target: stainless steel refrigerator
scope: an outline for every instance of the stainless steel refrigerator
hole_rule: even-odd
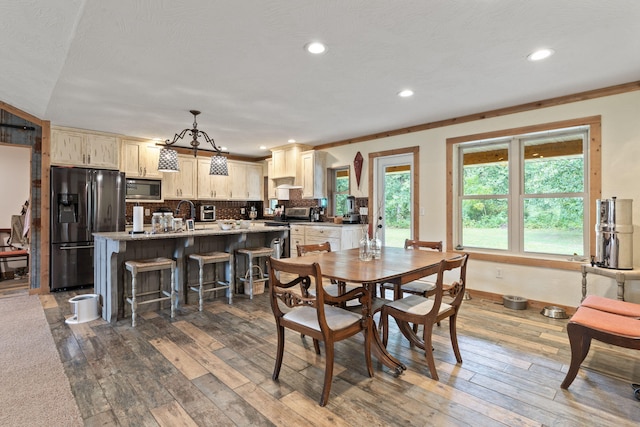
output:
[[[93,265],[94,248],[92,232],[112,232],[125,230],[125,174],[118,171],[64,167],[51,167],[51,227],[50,286],[51,290],[90,285],[94,284]]]

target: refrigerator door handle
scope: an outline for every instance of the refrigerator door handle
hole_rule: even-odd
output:
[[[94,245],[83,245],[81,246],[62,246],[58,249],[63,250],[68,250],[87,249],[93,249],[94,247]]]
[[[94,174],[91,172],[89,181],[87,183],[88,188],[87,197],[87,228],[90,235],[93,233],[93,224],[95,208],[94,207],[95,200],[94,199],[95,194],[94,179]]]

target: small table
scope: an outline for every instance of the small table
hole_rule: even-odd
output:
[[[615,279],[618,286],[617,296],[618,300],[624,301],[624,288],[626,280],[640,280],[640,269],[625,270],[611,269],[596,266],[592,266],[589,264],[581,264],[582,280],[582,297],[581,301],[585,299],[587,292],[587,274],[591,273]]]

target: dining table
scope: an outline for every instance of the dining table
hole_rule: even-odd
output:
[[[376,292],[377,286],[382,283],[389,283],[394,285],[394,300],[402,297],[401,286],[412,281],[438,273],[439,263],[444,259],[452,259],[460,256],[460,252],[444,252],[420,250],[383,246],[380,259],[360,260],[358,248],[332,252],[311,253],[302,257],[281,259],[287,263],[300,264],[307,264],[318,263],[320,267],[323,278],[360,285],[367,291],[370,297],[363,302],[362,309],[363,318],[366,323],[366,333],[370,334],[372,354],[384,365],[391,369],[397,376],[407,369],[405,365],[389,353],[383,344],[374,321],[373,316],[384,300],[377,299]]]

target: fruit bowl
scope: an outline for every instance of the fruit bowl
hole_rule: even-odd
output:
[[[234,222],[230,221],[222,221],[218,222],[218,225],[221,230],[231,230],[234,226]]]

